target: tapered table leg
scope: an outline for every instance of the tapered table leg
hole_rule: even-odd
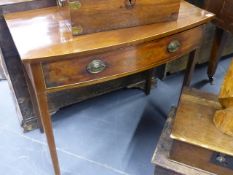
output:
[[[208,68],[208,76],[211,83],[213,83],[213,78],[216,71],[219,60],[221,57],[223,53],[225,45],[226,45],[227,37],[227,32],[226,32],[222,29],[217,27],[215,33],[214,41],[213,44],[210,58]]]
[[[43,75],[41,68],[41,64],[37,63],[35,64],[30,65],[32,80],[32,82],[37,103],[40,116],[44,131],[46,136],[53,165],[54,169],[55,175],[59,175],[61,174],[60,171],[58,159],[54,137],[52,126],[51,115],[50,117],[48,105],[47,96],[46,90],[44,82]]]
[[[183,84],[183,86],[190,86],[192,77],[194,71],[198,56],[199,50],[200,49],[197,49],[195,50],[191,52],[190,51],[188,63],[186,68]]]
[[[154,75],[154,69],[151,69],[147,71],[147,74],[145,86],[145,94],[148,95],[150,94],[151,90],[152,83],[152,79]]]

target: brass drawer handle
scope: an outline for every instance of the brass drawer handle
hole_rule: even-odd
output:
[[[92,62],[87,65],[87,71],[92,74],[96,74],[101,72],[105,70],[106,66],[106,64],[101,60],[93,60]]]
[[[170,42],[167,49],[168,49],[168,52],[173,53],[179,50],[181,46],[181,44],[179,40],[174,40]]]

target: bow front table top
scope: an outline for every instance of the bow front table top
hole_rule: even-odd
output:
[[[90,34],[77,36],[72,36],[68,20],[60,15],[58,7],[54,7],[5,15],[5,19],[10,32],[25,69],[25,74],[27,81],[31,86],[31,96],[35,102],[34,106],[37,110],[44,130],[46,135],[55,173],[57,175],[61,175],[57,156],[50,115],[48,109],[47,94],[52,92],[92,85],[123,77],[154,68],[155,67],[176,59],[186,54],[190,54],[189,60],[185,77],[185,85],[189,84],[191,79],[191,75],[194,69],[196,54],[199,47],[202,41],[204,25],[215,17],[213,14],[198,8],[182,0],[177,21],[163,22],[154,24]]]

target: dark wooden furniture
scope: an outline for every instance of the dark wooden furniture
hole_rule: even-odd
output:
[[[69,18],[69,24],[68,24],[71,28],[73,35],[78,35],[97,32],[112,30],[121,28],[125,28],[137,26],[150,24],[158,22],[164,22],[169,21],[176,20],[178,15],[181,0],[158,0],[154,1],[142,0],[138,1],[134,0],[103,0],[99,1],[93,0],[58,0],[60,6],[61,14]]]
[[[170,155],[174,141],[170,137],[171,130],[175,115],[176,108],[172,108],[170,112],[159,140],[157,144],[156,149],[152,158],[152,162],[155,166],[155,170],[154,175],[205,175],[213,175],[213,174],[191,166],[191,165],[179,162],[171,159]],[[197,156],[201,159],[201,155],[195,155]],[[181,155],[184,157],[190,157],[186,155],[187,156]]]
[[[222,107],[218,100],[218,96],[208,93],[203,93],[199,91],[191,91],[185,90],[181,96],[180,103],[177,109],[176,116],[173,125],[171,134],[171,138],[180,141],[191,144],[214,151],[233,156],[233,138],[221,132],[214,124],[213,120],[216,110],[222,109]]]
[[[221,108],[217,95],[212,94],[193,89],[184,88],[177,111],[174,108],[171,112],[163,131],[154,155],[152,161],[156,165],[155,174],[158,175],[162,174],[165,175],[197,175],[195,174],[204,175],[227,175],[233,174],[233,170],[224,165],[220,166],[219,163],[225,158],[220,154],[216,154],[215,152],[221,153],[229,155],[233,155],[233,143],[232,138],[224,134],[215,127],[213,121],[213,117],[216,110]]]
[[[225,57],[233,54],[233,35],[226,31],[223,33],[221,28],[218,27],[217,31],[216,30],[216,20],[212,23],[206,26],[205,33],[203,40],[203,43],[201,47],[199,57],[197,61],[197,64],[209,63],[209,60],[214,60],[210,63],[209,68],[210,76],[211,77],[215,74],[216,66],[218,61],[218,59],[216,63],[216,58]],[[185,56],[181,58],[165,65],[161,67],[160,68],[160,78],[163,79],[167,76],[166,75],[175,73],[184,70],[187,62],[187,56]],[[225,35],[225,38],[223,42],[224,46],[223,48],[222,46],[222,53],[219,53],[219,56],[211,56],[211,50],[213,50],[212,47],[214,39],[214,37],[216,41],[216,35],[220,32],[216,32],[219,30]],[[185,0],[201,8],[205,9],[205,0]],[[214,0],[208,2],[214,4],[217,2]],[[222,11],[223,14],[226,11]],[[210,79],[213,80],[212,78]]]
[[[213,77],[216,71],[218,62],[220,58],[222,55],[224,48],[226,45],[228,36],[228,32],[233,33],[233,1],[231,0],[213,0],[215,1],[209,0],[205,0],[204,8],[207,10],[212,12],[216,14],[216,18],[214,22],[217,26],[215,37],[212,50],[211,57],[209,64],[208,71],[208,75],[211,82],[213,81]]]
[[[74,37],[67,26],[65,19],[60,16],[59,11],[56,7],[20,13],[5,15],[6,21],[24,67],[28,85],[31,87],[31,95],[34,100],[34,104],[38,111],[47,139],[56,175],[60,175],[60,172],[53,133],[51,120],[49,112],[48,95],[55,92],[62,92],[63,90],[86,87],[92,85],[96,85],[130,75],[149,70],[157,66],[176,59],[182,55],[190,53],[189,63],[187,69],[184,84],[189,85],[197,56],[197,50],[202,42],[203,32],[203,25],[210,21],[215,15],[198,8],[186,2],[182,1],[179,16],[177,21],[135,27]]]
[[[56,0],[29,0],[31,1],[25,0],[0,0],[0,49],[2,52],[2,58],[0,55],[0,58],[4,68],[4,72],[6,73],[6,77],[9,83],[12,93],[13,98],[15,102],[15,104],[20,122],[25,131],[31,130],[37,127],[37,116],[36,116],[32,106],[32,101],[31,101],[26,81],[24,76],[23,69],[20,58],[13,42],[10,34],[4,19],[3,15],[9,13],[23,11],[36,9],[45,7],[54,6],[56,5]]]

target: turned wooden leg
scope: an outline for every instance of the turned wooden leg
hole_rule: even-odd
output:
[[[185,86],[190,86],[192,77],[194,71],[198,56],[199,50],[200,49],[197,49],[193,51],[189,54],[189,58],[185,73],[183,84],[183,88]]]
[[[154,73],[154,69],[149,69],[151,70],[148,70],[146,79],[145,88],[145,94],[148,95],[150,94],[151,90],[152,80]]]
[[[226,32],[222,29],[217,27],[215,33],[215,35],[212,48],[211,54],[208,67],[208,76],[211,83],[213,83],[213,78],[216,71],[219,60],[221,57],[223,53],[227,38],[227,32]]]
[[[49,109],[48,106],[46,89],[44,83],[41,67],[40,63],[31,65],[31,70],[33,82],[33,86],[36,99],[38,105],[38,109],[43,127],[47,140],[53,165],[54,169],[55,175],[59,175],[61,174],[60,171],[58,159],[57,155],[55,142],[53,133],[51,117],[49,113]]]

